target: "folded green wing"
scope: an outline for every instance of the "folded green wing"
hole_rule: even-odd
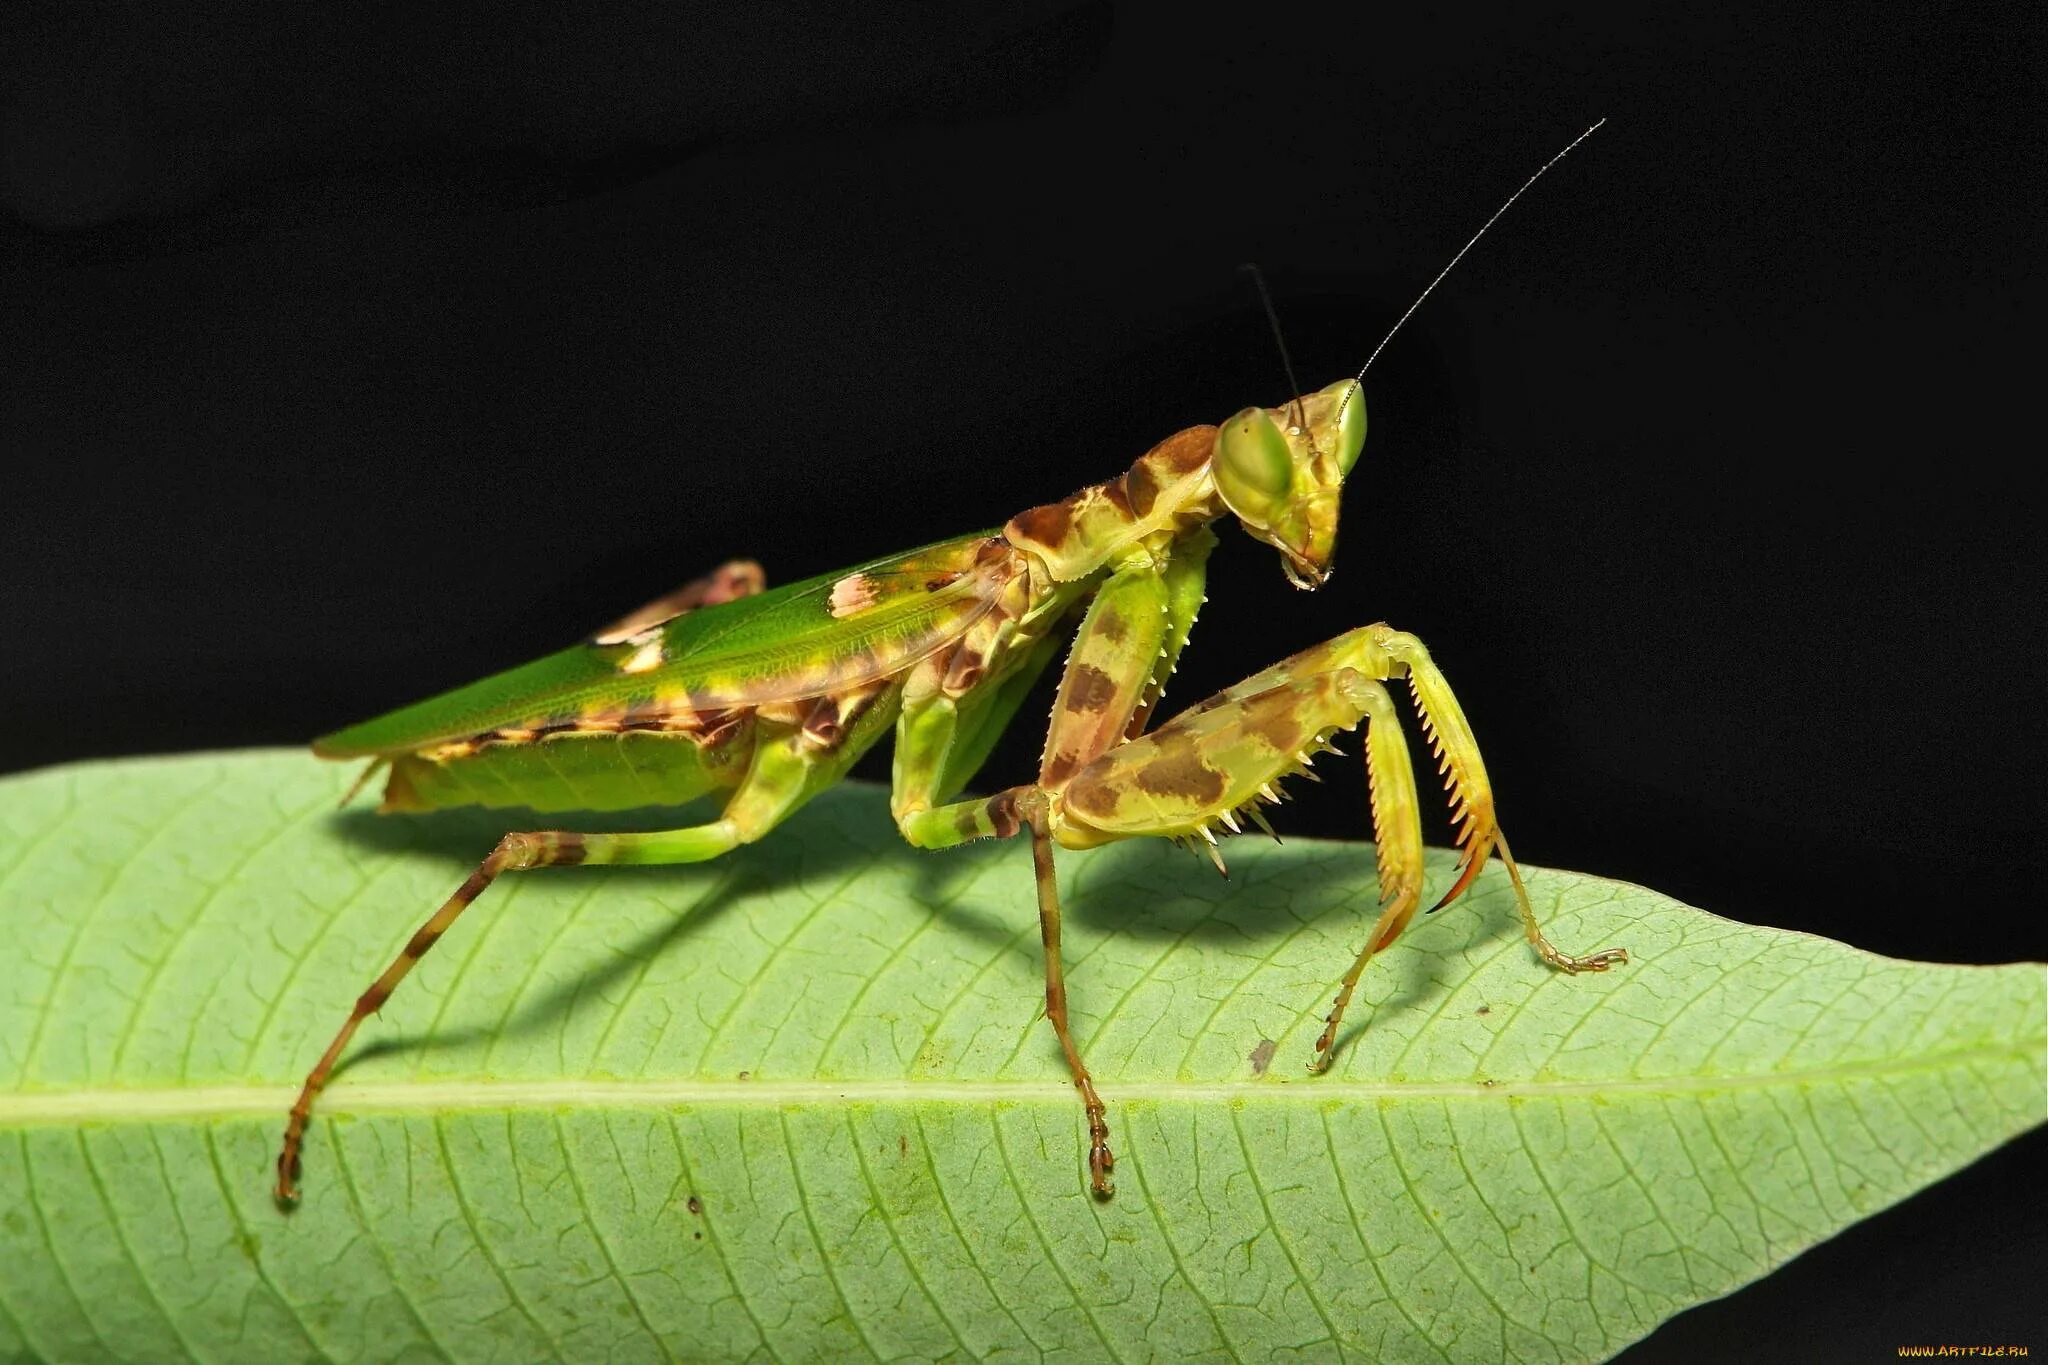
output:
[[[314,744],[316,754],[338,758],[397,754],[508,728],[539,729],[590,718],[633,719],[752,706],[824,694],[886,676],[956,640],[989,609],[1019,569],[1015,551],[988,533],[954,539],[686,614],[615,645],[580,644],[323,737]]]

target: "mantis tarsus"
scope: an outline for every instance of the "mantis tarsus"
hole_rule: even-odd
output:
[[[418,961],[501,873],[577,865],[697,863],[762,838],[895,728],[891,811],[902,836],[920,849],[1029,834],[1044,947],[1046,1010],[1085,1108],[1091,1188],[1108,1198],[1114,1164],[1104,1106],[1069,1028],[1053,845],[1080,850],[1120,839],[1157,835],[1216,851],[1216,828],[1268,827],[1261,811],[1337,732],[1363,727],[1383,908],[1338,989],[1310,1065],[1324,1069],[1363,967],[1415,917],[1423,886],[1423,844],[1415,776],[1387,683],[1404,678],[1442,769],[1463,858],[1439,909],[1463,893],[1496,850],[1512,879],[1527,937],[1545,963],[1568,972],[1600,971],[1627,959],[1622,949],[1567,956],[1544,939],[1497,821],[1480,749],[1450,687],[1418,639],[1381,623],[1349,631],[1259,672],[1148,731],[1147,724],[1201,605],[1212,523],[1227,515],[1278,551],[1289,582],[1313,590],[1330,573],[1341,492],[1366,437],[1359,376],[1166,438],[1117,478],[1015,516],[1003,526],[769,591],[757,565],[739,560],[648,605],[573,648],[322,738],[315,752],[388,769],[383,809],[413,811],[472,804],[558,810],[618,810],[728,792],[718,818],[689,828],[637,833],[508,833],[364,993],[309,1075],[291,1111],[277,1164],[277,1199],[293,1204],[311,1105],[364,1017],[377,1011]],[[989,796],[956,800],[1053,656],[1073,615],[1079,615],[1036,779]],[[1417,299],[1418,304],[1515,199],[1593,130],[1589,128],[1514,192]]]

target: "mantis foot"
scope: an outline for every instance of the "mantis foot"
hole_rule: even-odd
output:
[[[1106,1201],[1114,1196],[1114,1183],[1110,1175],[1115,1165],[1115,1159],[1108,1142],[1108,1127],[1098,1100],[1096,1106],[1090,1109],[1088,1115],[1090,1135],[1089,1165],[1092,1191],[1096,1198]]]

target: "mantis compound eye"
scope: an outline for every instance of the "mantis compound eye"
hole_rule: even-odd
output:
[[[1213,468],[1218,491],[1231,510],[1247,523],[1264,525],[1282,509],[1292,484],[1294,460],[1286,438],[1262,408],[1247,408],[1223,423],[1218,436]]]
[[[1333,454],[1340,472],[1347,475],[1355,465],[1362,450],[1367,428],[1367,411],[1361,387],[1356,380],[1345,380],[1327,387],[1318,396],[1329,402],[1336,426]]]

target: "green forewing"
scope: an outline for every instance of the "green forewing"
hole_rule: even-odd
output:
[[[970,573],[945,583],[942,569],[970,570],[988,532],[937,543],[680,616],[661,627],[661,665],[638,672],[621,671],[633,646],[580,644],[323,737],[314,744],[317,754],[339,758],[396,754],[509,726],[566,721],[585,714],[667,706],[682,692],[697,709],[783,701],[868,680],[845,664],[868,655],[874,677],[956,639],[986,608],[984,585]],[[874,603],[850,615],[835,616],[829,606],[834,586],[858,574],[875,590]]]

